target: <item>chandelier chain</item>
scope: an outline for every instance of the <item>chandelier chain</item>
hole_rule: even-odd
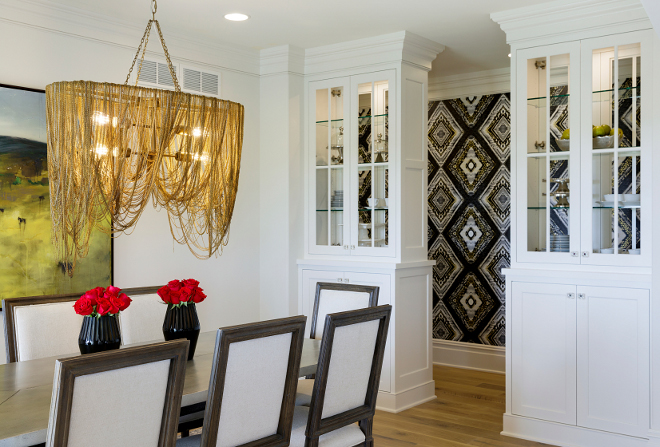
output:
[[[153,23],[155,23],[160,40],[167,62],[169,71],[174,83],[175,90],[180,93],[181,89],[169,54],[168,48],[165,42],[159,23],[155,18],[155,16],[157,9],[157,4],[156,0],[152,0],[152,19],[148,23],[140,43],[138,47],[133,61],[128,73],[125,83],[125,85],[128,85],[129,80],[140,52],[142,49],[142,54],[138,68],[136,79],[136,86],[137,86],[141,72],[147,47],[151,29]]]

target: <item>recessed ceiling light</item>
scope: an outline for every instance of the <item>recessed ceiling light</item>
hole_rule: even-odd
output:
[[[248,19],[249,17],[248,15],[240,13],[229,13],[224,16],[225,19],[232,21],[244,21]]]
[[[511,53],[509,53],[508,55],[509,59],[511,57]]]

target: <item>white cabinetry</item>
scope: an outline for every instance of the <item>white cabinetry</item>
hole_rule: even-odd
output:
[[[657,76],[660,44],[641,4],[635,0],[595,0],[587,2],[556,2],[491,15],[501,26],[511,47],[512,140],[511,153],[512,190],[511,243],[511,268],[506,270],[507,402],[503,434],[561,446],[627,447],[660,444],[660,399],[651,399],[652,389],[660,385],[651,373],[653,321],[660,321],[652,301],[653,281],[652,248],[658,249],[658,232],[653,223],[660,188],[654,144],[660,116],[653,109],[660,101]]]
[[[512,414],[635,436],[644,436],[648,428],[648,387],[649,291],[642,289],[513,282],[511,287],[512,325],[511,331],[512,373]]]
[[[426,144],[428,71],[434,58],[445,47],[406,32],[306,51],[305,200],[305,237],[304,258],[298,260],[299,296],[299,313],[311,315],[316,283],[320,281],[379,285],[379,304],[391,304],[393,308],[377,404],[378,409],[397,412],[435,398],[431,341],[432,275],[427,246],[427,148]]]

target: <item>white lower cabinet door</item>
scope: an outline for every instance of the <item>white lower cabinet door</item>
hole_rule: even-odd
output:
[[[591,287],[577,286],[578,330],[577,334],[578,348],[577,378],[578,382],[577,409],[577,422],[579,426],[635,436],[646,436],[649,425],[649,290],[602,287]]]
[[[576,285],[513,282],[511,295],[512,315],[511,341],[512,345],[512,410],[514,414],[567,424],[576,425]]]

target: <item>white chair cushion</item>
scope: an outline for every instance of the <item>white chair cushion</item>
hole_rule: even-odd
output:
[[[68,447],[113,447],[117,446],[132,447],[157,446],[162,420],[170,366],[170,359],[82,376],[75,378],[71,412],[71,420],[69,430]],[[57,387],[59,380],[58,376],[59,368],[56,369],[55,383],[53,387]]]
[[[284,333],[230,344],[228,358],[218,431],[217,446],[222,447],[236,446],[275,434],[279,424],[291,346],[292,333]]]
[[[353,324],[346,326],[340,326],[335,329],[325,394],[322,416],[323,419],[363,405],[366,399],[366,395],[375,349],[380,320],[373,320],[365,322]]]
[[[15,333],[17,345],[18,361],[24,361],[41,358],[79,353],[78,339],[84,317],[75,313],[73,306],[75,301],[14,307]]]
[[[314,384],[314,379],[300,379],[298,381],[295,402],[295,406],[304,406],[309,407],[311,403],[311,398],[313,390]]]
[[[131,296],[132,301],[130,306],[119,314],[119,321],[121,329],[122,343],[126,345],[136,343],[158,341],[164,340],[162,328],[167,306],[160,298],[157,294],[148,294]]]
[[[176,444],[177,447],[199,447],[201,443],[201,435],[193,435],[195,436],[190,436],[183,438],[177,439]]]
[[[365,442],[365,436],[357,424],[351,424],[320,436],[319,439],[319,447],[351,447],[359,444]],[[309,407],[295,407],[293,421],[290,447],[305,447],[305,432],[309,415]]]
[[[323,335],[326,315],[328,314],[353,310],[369,307],[369,298],[370,294],[366,292],[360,292],[350,291],[321,289],[319,299],[317,318],[314,337],[316,339],[321,339]]]

